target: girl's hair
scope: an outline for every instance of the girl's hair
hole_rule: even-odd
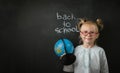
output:
[[[100,33],[103,29],[103,23],[101,19],[99,18],[94,21],[86,18],[80,18],[78,24],[77,25],[79,32],[80,30],[82,25],[86,23],[92,23],[98,27],[98,32]],[[79,36],[80,40],[80,44],[82,44],[83,43],[80,37]]]
[[[78,23],[77,26],[80,31],[81,26],[85,23],[90,22],[94,24],[98,27],[98,30],[99,32],[103,30],[103,23],[101,19],[100,18],[96,19],[96,21],[91,20],[86,18],[80,18]]]

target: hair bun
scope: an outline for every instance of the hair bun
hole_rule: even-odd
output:
[[[79,22],[77,28],[78,26],[78,30],[82,25],[83,24],[85,23],[87,19],[83,18],[79,18]]]
[[[96,22],[98,26],[100,31],[103,29],[103,24],[102,19],[98,18],[96,21]]]

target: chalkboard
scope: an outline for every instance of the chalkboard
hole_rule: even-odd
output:
[[[52,0],[54,1],[46,0],[39,0],[41,1],[33,0],[1,0],[0,3],[0,44],[1,42],[0,49],[0,73],[63,73],[61,65],[58,65],[58,58],[55,54],[53,48],[54,50],[54,46],[55,42],[61,38],[67,38],[72,41],[75,47],[79,44],[79,34],[78,30],[76,26],[79,18],[85,17],[90,18],[94,20],[97,18],[101,18],[103,20],[104,24],[104,29],[101,33],[100,37],[98,41],[98,44],[104,48],[107,56],[110,70],[110,73],[120,72],[118,71],[120,70],[116,67],[120,65],[119,52],[120,51],[119,46],[120,36],[119,32],[120,24],[119,26],[120,15],[120,11],[119,7],[120,7],[117,1],[113,1],[95,0]]]

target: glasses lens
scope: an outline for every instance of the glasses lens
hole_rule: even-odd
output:
[[[81,31],[82,34],[86,36],[86,35],[91,34],[89,35],[94,35],[98,33],[91,31],[90,32],[86,31]]]

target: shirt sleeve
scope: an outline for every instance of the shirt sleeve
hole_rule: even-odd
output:
[[[63,71],[68,72],[73,72],[74,71],[73,67],[73,63],[72,65],[64,65],[63,67]]]
[[[109,73],[108,64],[106,56],[105,51],[103,50],[100,55],[101,55],[100,65],[101,63],[100,68],[100,73]]]

